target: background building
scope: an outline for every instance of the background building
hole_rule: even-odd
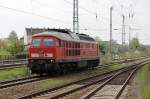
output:
[[[30,44],[31,42],[32,35],[43,32],[48,31],[49,28],[34,28],[30,27],[32,28],[25,28],[24,39],[24,45],[26,46]]]

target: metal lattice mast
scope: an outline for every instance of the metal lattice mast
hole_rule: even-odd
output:
[[[123,16],[122,28],[122,45],[125,45],[125,16],[123,14],[122,18]]]
[[[112,12],[113,8],[111,6],[110,11],[110,53],[112,59]]]
[[[79,23],[78,10],[78,0],[73,0],[73,32],[75,33],[79,33]]]

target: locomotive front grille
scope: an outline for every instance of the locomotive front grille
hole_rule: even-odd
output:
[[[31,57],[39,57],[39,54],[37,53],[31,53]]]
[[[46,57],[53,57],[53,54],[52,53],[48,53],[43,55]]]

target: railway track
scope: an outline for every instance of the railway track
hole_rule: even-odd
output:
[[[119,75],[123,73],[125,73],[129,71],[135,70],[139,69],[136,67],[139,67],[145,64],[146,64],[144,60],[143,62],[136,64],[133,65],[129,67],[125,67],[121,69],[113,71],[103,74],[98,75],[91,77],[76,81],[66,84],[53,88],[38,92],[34,93],[24,96],[17,98],[20,99],[32,99],[30,98],[37,99],[56,99],[60,98],[73,99],[78,99],[77,97],[73,98],[74,97],[71,97],[73,93],[75,93],[79,91],[80,94],[84,92],[85,91],[81,91],[86,88],[90,88],[93,87],[91,88],[98,86],[96,85],[100,83],[102,84],[101,87],[103,87],[109,82],[115,78]],[[84,99],[89,99],[86,97],[86,96],[82,98]],[[98,87],[96,91],[99,89]],[[81,95],[76,95],[79,96]]]
[[[13,68],[18,68],[24,65],[27,65],[27,59],[22,59],[18,60],[8,60],[0,61],[0,70],[8,69]],[[126,63],[138,60],[146,58],[147,57],[141,57],[139,58],[129,58],[124,60],[112,62],[108,64],[104,64],[107,65],[111,65],[123,63]],[[104,66],[104,65],[103,64],[103,66]]]
[[[6,88],[19,85],[24,84],[25,84],[38,81],[43,80],[49,79],[52,77],[48,76],[44,76],[36,75],[31,75],[31,76],[19,78],[18,79],[8,80],[0,81],[0,89]],[[94,68],[104,69],[110,66],[111,65],[107,65],[105,66],[100,65],[97,67]]]
[[[43,80],[49,79],[51,77],[49,76],[42,76],[42,77],[39,75],[31,75],[31,76],[19,78],[18,79],[8,80],[0,81],[0,89],[6,88],[19,85],[29,83],[38,81]],[[100,65],[97,67],[95,68],[103,69],[108,67],[111,65],[107,65],[105,66]]]
[[[20,78],[12,80],[2,81],[0,81],[0,89],[6,88],[19,85],[29,83],[38,81],[43,80],[51,78],[46,76],[47,77],[42,77],[35,75],[37,76],[32,76]],[[100,65],[97,67],[95,68],[102,69],[106,69],[113,64],[108,64],[106,65]]]
[[[8,60],[0,60],[0,64],[4,64],[17,62],[23,62],[28,60],[26,59],[12,59]]]
[[[144,63],[137,66],[133,68],[129,69],[125,71],[118,72],[104,82],[103,83],[99,83],[94,90],[91,91],[87,94],[80,99],[88,99],[103,98],[101,99],[106,98],[119,99],[119,98],[123,92],[129,81],[136,71],[142,66],[148,63],[150,62],[148,62],[146,63]],[[118,84],[119,86],[120,84],[119,88],[116,88]],[[111,90],[112,92],[110,93],[109,91]],[[105,93],[104,91],[105,89]]]
[[[1,81],[0,84],[0,89],[6,88],[19,85],[29,83],[38,81],[48,79],[51,77],[47,76],[42,77],[37,75],[32,75],[34,76],[25,77],[12,80]]]
[[[20,59],[16,60],[1,60],[0,63],[0,70],[11,68],[16,68],[27,64],[27,59]]]
[[[141,57],[137,58],[131,58],[125,59],[118,61],[111,62],[110,64],[117,64],[122,63],[126,63],[139,60],[147,58],[148,57]]]
[[[27,64],[28,63],[16,63],[14,64],[6,64],[0,65],[0,70],[10,69],[13,68],[18,68]]]

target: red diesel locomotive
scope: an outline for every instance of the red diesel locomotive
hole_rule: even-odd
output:
[[[83,34],[73,33],[67,30],[61,29],[50,29],[46,32],[44,32],[36,34],[32,36],[32,43],[29,48],[28,51],[29,54],[28,65],[32,72],[38,74],[49,73],[53,71],[58,72],[63,72],[67,70],[74,69],[83,68],[87,68],[96,67],[99,63],[100,55],[99,50],[99,46],[97,42],[91,37],[87,35]]]

